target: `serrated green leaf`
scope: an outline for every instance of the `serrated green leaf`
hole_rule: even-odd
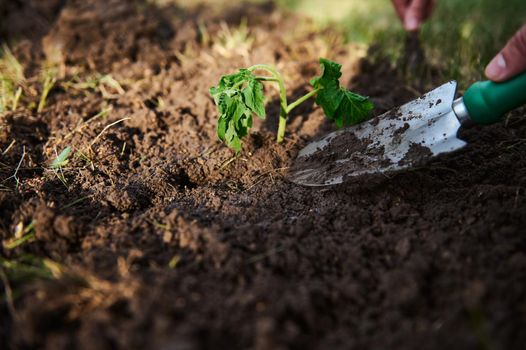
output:
[[[342,74],[341,71],[341,65],[337,63],[321,57],[319,61],[322,68],[322,74],[318,77],[311,79],[310,83],[317,89],[320,85],[323,86],[325,82],[335,81],[338,82]]]
[[[344,96],[345,96],[336,113],[335,114],[336,118],[342,120],[340,127],[344,125],[353,125],[362,122],[368,118],[370,112],[374,107],[373,103],[366,98],[362,96],[347,90],[344,90]]]
[[[217,129],[218,138],[224,142],[238,153],[241,148],[241,138],[247,135],[252,125],[252,115],[254,114],[264,119],[266,115],[265,112],[263,86],[252,72],[246,69],[242,69],[238,72],[233,74],[222,76],[217,86],[209,89],[210,94],[218,108],[219,114]]]
[[[239,121],[244,115],[247,109],[246,105],[244,105],[240,99],[237,99],[235,103],[235,104],[230,112],[233,123],[237,126],[238,125]]]
[[[241,148],[241,142],[239,137],[236,136],[229,142],[228,146],[235,150],[236,152],[240,152]]]
[[[225,136],[227,125],[227,119],[222,116],[220,116],[219,120],[218,118],[217,133],[218,137],[220,140],[225,141]]]
[[[249,128],[251,128],[253,123],[252,118],[252,114],[250,111],[246,111],[245,113],[245,117],[241,119],[241,123],[242,122],[244,127]]]
[[[225,135],[225,141],[228,145],[231,142],[234,137],[236,137],[236,130],[233,121],[230,120],[227,125],[227,129]]]
[[[340,88],[339,79],[341,76],[341,65],[326,59],[322,58],[320,60],[320,64],[322,68],[322,74],[318,77],[312,79],[311,82],[312,86],[316,89],[321,89],[321,91],[317,93],[316,103],[321,106],[324,112],[329,119],[334,119],[334,115],[342,101],[344,96]]]
[[[266,117],[265,107],[264,102],[263,85],[259,81],[253,80],[249,82],[247,87],[242,91],[244,99],[246,106],[252,110],[257,116],[263,119]]]
[[[373,104],[365,97],[352,92],[340,86],[339,79],[341,76],[341,65],[323,58],[319,60],[322,67],[322,73],[319,77],[313,78],[310,82],[313,87],[321,90],[317,93],[316,102],[323,110],[328,119],[333,120],[338,128],[348,125],[356,124],[367,119],[370,111],[374,108]]]

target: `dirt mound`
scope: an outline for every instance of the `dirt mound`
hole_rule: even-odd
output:
[[[16,249],[0,248],[3,259],[36,263],[46,273],[27,285],[4,266],[15,294],[14,304],[1,303],[0,341],[14,348],[157,349],[254,348],[258,349],[363,348],[415,349],[520,349],[526,341],[524,303],[526,299],[526,207],[525,110],[516,111],[495,126],[463,128],[460,136],[470,144],[462,151],[438,158],[422,168],[318,190],[290,184],[282,175],[307,141],[333,130],[320,109],[308,104],[293,111],[284,144],[276,145],[273,118],[256,124],[239,157],[217,141],[215,126],[217,111],[207,91],[222,75],[256,63],[274,64],[284,74],[290,97],[302,94],[310,78],[317,74],[319,55],[343,63],[349,88],[373,98],[379,114],[418,95],[387,62],[361,61],[358,46],[344,43],[336,31],[318,32],[310,22],[276,10],[271,4],[234,6],[231,11],[202,7],[185,9],[170,5],[160,8],[141,1],[70,1],[62,8],[43,39],[44,52],[64,68],[41,114],[25,103],[17,111],[2,113],[1,159],[2,190],[0,194],[0,239],[9,240],[18,227],[30,227],[35,237]],[[48,166],[68,145],[74,150],[68,164],[57,170]],[[267,106],[269,116],[279,115],[278,91],[266,88],[272,97]],[[12,176],[19,162],[18,185]],[[37,80],[28,81],[40,91]]]

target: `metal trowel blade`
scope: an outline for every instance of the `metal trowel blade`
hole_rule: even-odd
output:
[[[323,186],[339,184],[355,176],[375,173],[397,171],[415,166],[434,156],[447,152],[451,152],[463,147],[466,143],[456,137],[461,124],[452,109],[457,83],[451,81],[412,101],[361,124],[331,133],[319,140],[309,144],[299,152],[298,156],[287,175],[288,179],[300,185],[313,186]]]

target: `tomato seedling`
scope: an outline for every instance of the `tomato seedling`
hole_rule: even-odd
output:
[[[266,119],[265,100],[262,82],[270,82],[277,83],[279,87],[280,105],[280,113],[277,137],[278,144],[283,141],[288,116],[293,109],[310,98],[315,97],[315,101],[323,110],[327,118],[335,123],[338,128],[359,123],[368,118],[370,112],[374,107],[371,101],[367,98],[352,92],[339,85],[339,79],[341,75],[341,65],[321,57],[322,74],[310,80],[313,90],[288,105],[284,81],[280,73],[274,68],[268,65],[260,64],[245,68],[234,74],[222,76],[217,87],[210,88],[210,93],[218,109],[219,115],[217,127],[217,134],[220,140],[237,152],[241,151],[241,139],[247,135],[252,125],[253,114],[262,119]],[[255,71],[266,71],[270,76],[255,75]]]

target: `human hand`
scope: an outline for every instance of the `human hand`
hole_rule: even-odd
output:
[[[431,14],[434,8],[435,0],[392,0],[396,12],[403,24],[405,31],[418,31],[423,23]]]
[[[490,80],[497,82],[502,82],[510,79],[526,70],[526,23],[508,42],[504,48],[496,55],[486,68],[485,73]]]

